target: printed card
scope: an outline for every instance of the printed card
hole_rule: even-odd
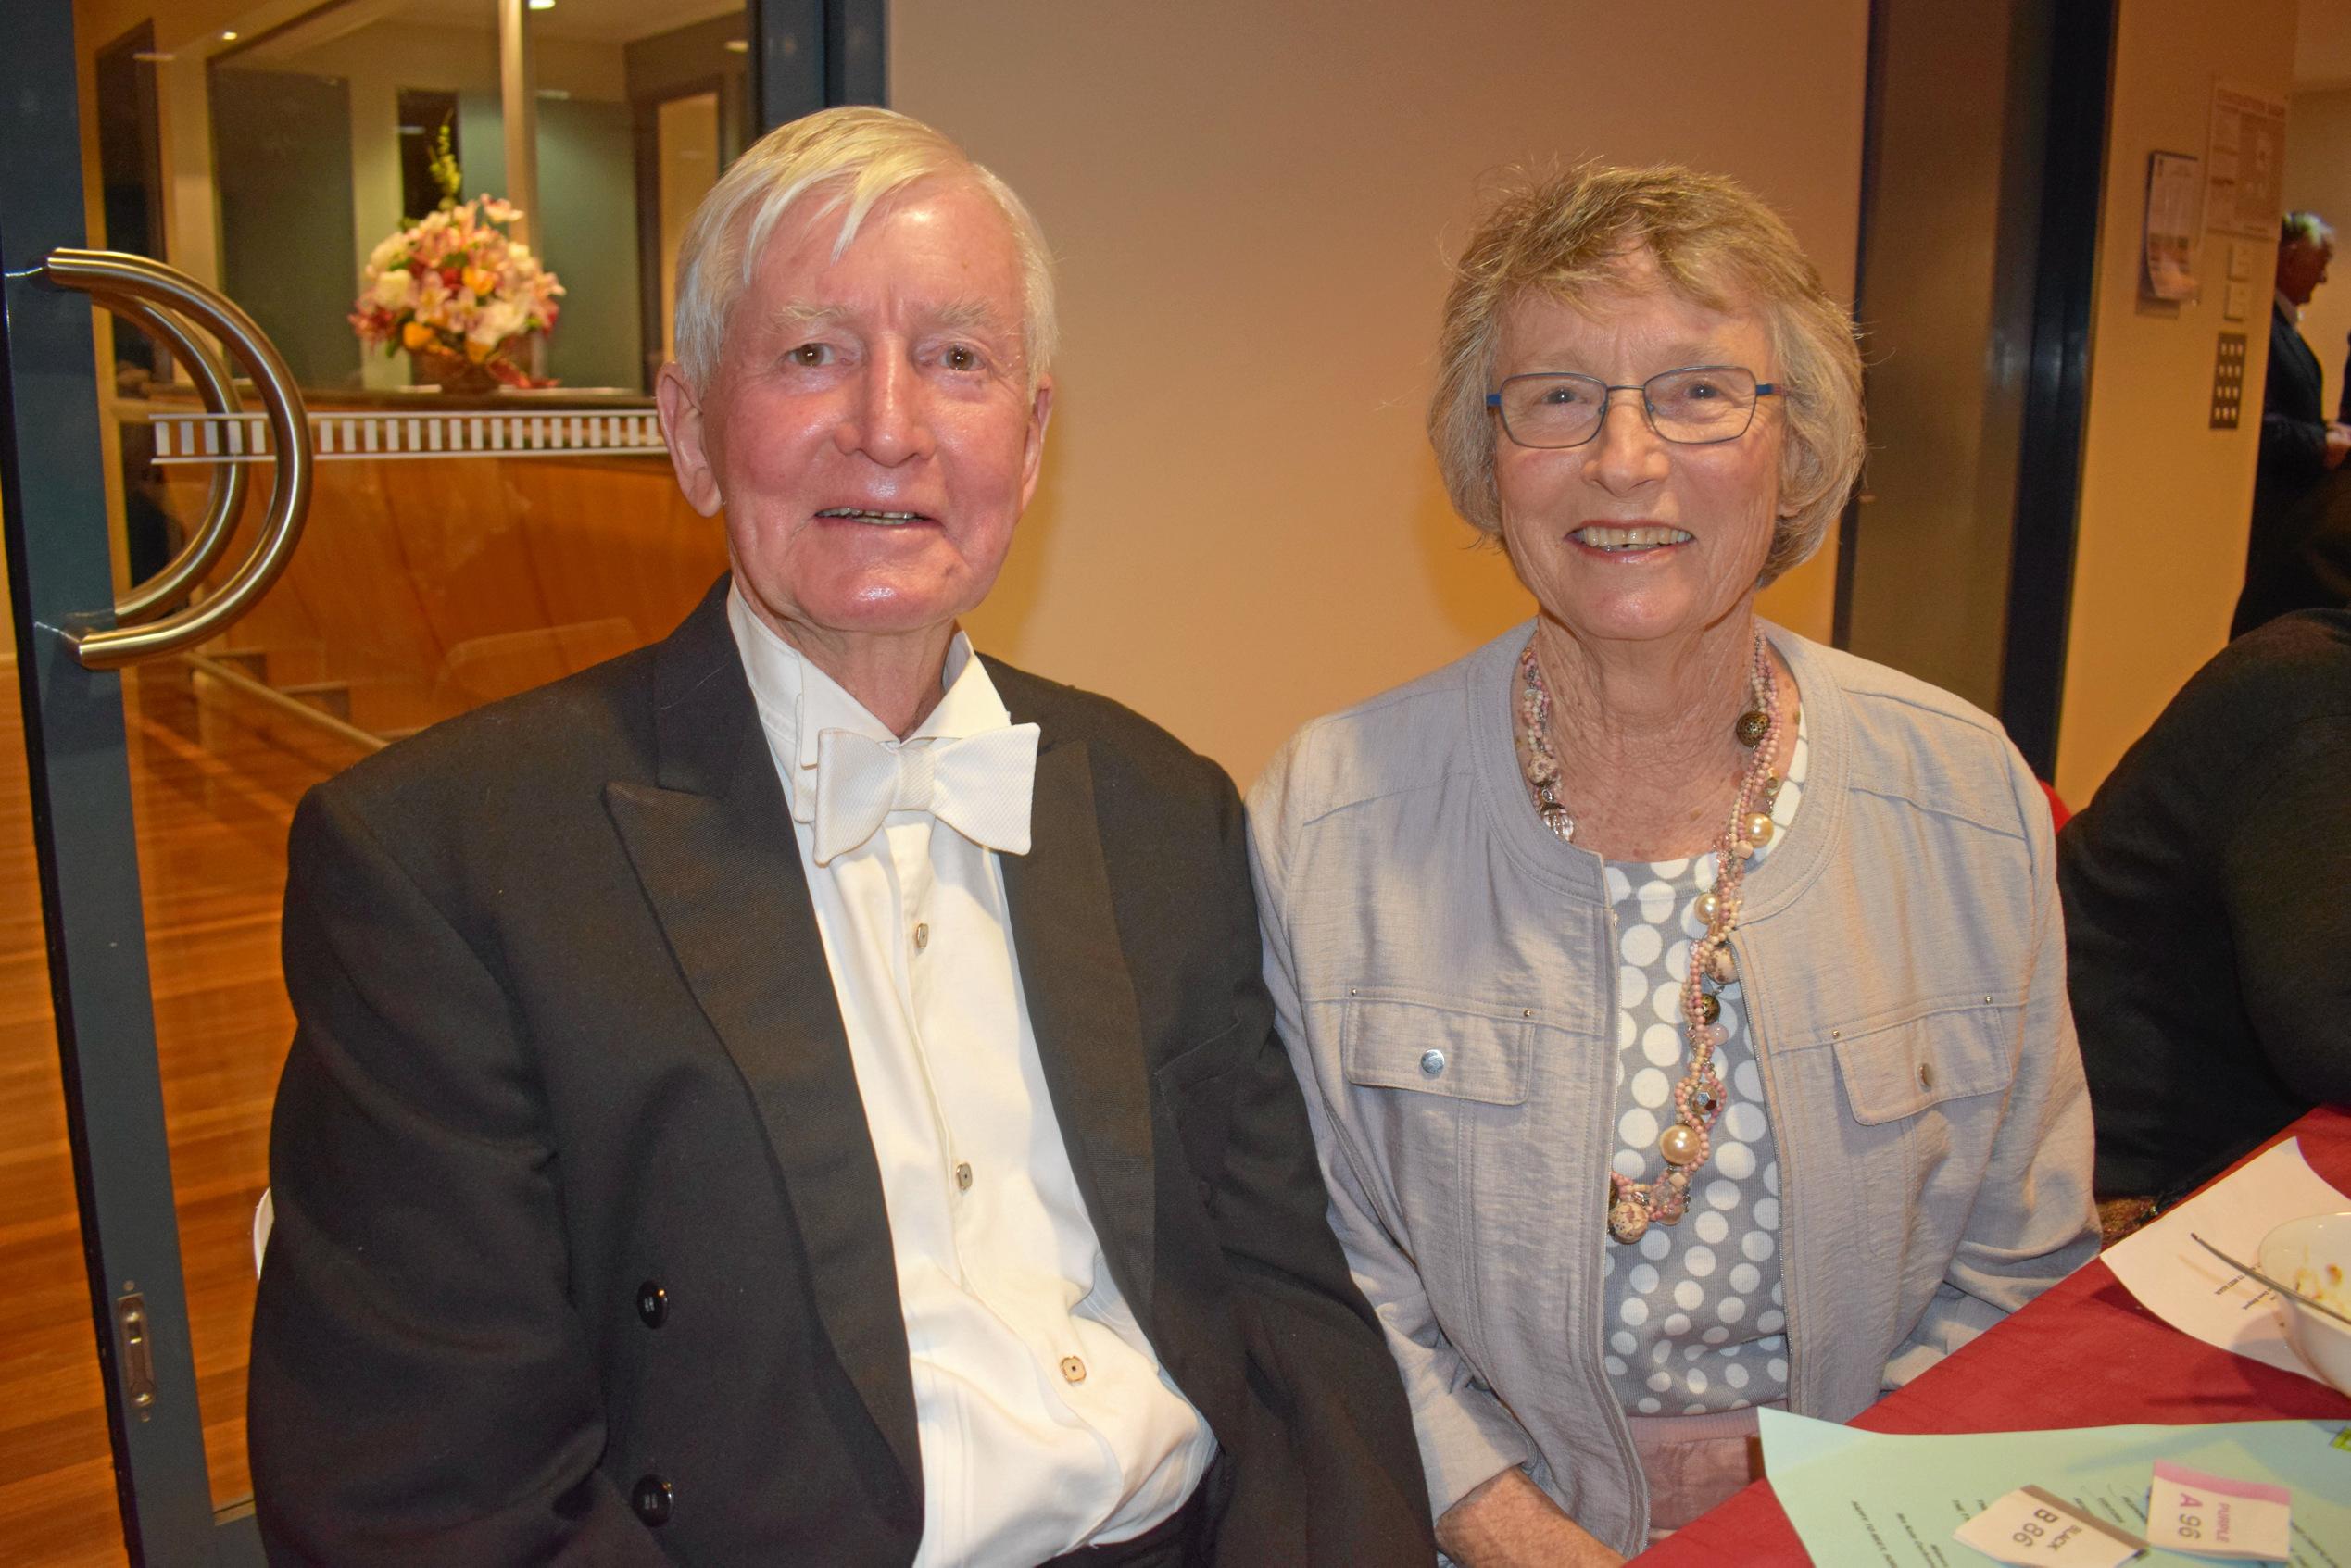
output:
[[[2284,1486],[2213,1476],[2159,1460],[2155,1463],[2146,1535],[2153,1545],[2206,1557],[2282,1562],[2290,1557],[2291,1491]]]
[[[2140,1555],[2146,1544],[2105,1521],[2087,1516],[2070,1503],[2035,1486],[2010,1492],[1955,1530],[1955,1538],[2005,1563],[2019,1565],[2061,1564],[2068,1568],[2112,1568]]]

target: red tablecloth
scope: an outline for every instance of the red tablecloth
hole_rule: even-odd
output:
[[[2136,1423],[2193,1424],[2244,1420],[2351,1417],[2351,1399],[2320,1383],[2231,1354],[2173,1329],[2141,1306],[2102,1261],[2094,1261],[1849,1424],[1858,1429],[1889,1433],[1948,1433],[2062,1428]],[[1737,1563],[1754,1568],[1807,1568],[1812,1562],[1766,1481],[1758,1481],[1635,1560],[1643,1566]],[[2318,1174],[2351,1191],[2351,1109],[2321,1108],[2305,1116],[2280,1136],[2299,1136],[2303,1155]]]

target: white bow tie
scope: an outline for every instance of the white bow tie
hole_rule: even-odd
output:
[[[925,810],[974,843],[1003,853],[1026,854],[1031,847],[1031,804],[1039,726],[1033,722],[995,728],[968,737],[893,746],[851,730],[825,729],[821,733],[814,784],[814,859],[821,866],[869,841],[891,810]]]

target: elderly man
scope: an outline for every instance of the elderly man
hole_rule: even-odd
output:
[[[2232,619],[2232,638],[2294,608],[2342,603],[2342,597],[2313,580],[2309,550],[2314,533],[2324,532],[2330,502],[2330,476],[2351,452],[2351,426],[2326,421],[2321,366],[2299,332],[2299,314],[2326,278],[2334,251],[2334,231],[2314,212],[2297,211],[2284,216],[2276,266],[2274,300],[2245,585]]]
[[[849,108],[787,125],[745,154],[703,203],[682,247],[678,345],[659,396],[680,484],[699,511],[724,513],[733,572],[664,643],[429,732],[312,792],[294,825],[284,965],[299,1023],[272,1130],[277,1219],[257,1306],[249,1421],[260,1524],[273,1562],[328,1564],[1091,1565],[1428,1563],[1426,1499],[1397,1373],[1329,1229],[1303,1108],[1270,1022],[1235,792],[1218,768],[1115,704],[975,658],[955,621],[988,592],[1036,481],[1051,402],[1052,282],[1040,234],[1013,194],[931,130],[887,111]]]

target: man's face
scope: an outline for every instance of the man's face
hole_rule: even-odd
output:
[[[1023,346],[1023,268],[1007,220],[982,190],[963,181],[924,180],[869,214],[850,246],[836,259],[837,218],[786,213],[733,311],[720,368],[698,395],[674,366],[663,370],[660,402],[680,484],[705,517],[723,507],[735,582],[756,614],[805,652],[853,657],[859,643],[941,631],[980,602],[993,583],[1037,476],[1051,399],[1050,381],[1028,390]]]
[[[2297,238],[2284,243],[2280,249],[2277,270],[2277,288],[2297,307],[2307,305],[2319,286],[2325,282],[2334,248],[2332,237],[2313,241]]]

